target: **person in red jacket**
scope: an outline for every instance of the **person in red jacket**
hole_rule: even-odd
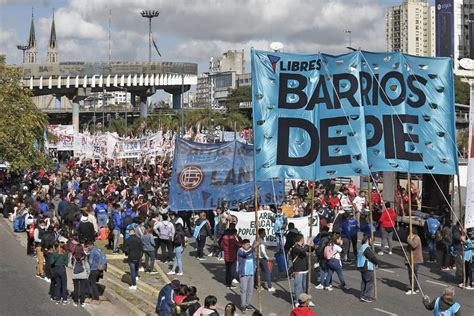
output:
[[[311,299],[311,295],[305,293],[301,293],[298,298],[298,300],[299,304],[293,309],[290,315],[291,316],[316,316],[316,314],[309,307],[309,303]]]
[[[384,254],[383,249],[388,247],[388,254],[392,254],[392,242],[393,232],[395,228],[396,214],[394,210],[391,206],[390,202],[386,202],[385,207],[381,214],[380,218],[378,222],[380,229],[381,227],[382,239],[381,248],[378,254],[383,255]]]
[[[237,287],[232,284],[234,283],[238,283],[237,279],[235,276],[236,272],[235,265],[237,261],[237,253],[241,245],[241,238],[237,234],[237,229],[235,228],[235,224],[230,224],[230,227],[224,233],[219,241],[219,246],[224,252],[224,259],[226,271],[226,286],[230,289],[234,289]]]

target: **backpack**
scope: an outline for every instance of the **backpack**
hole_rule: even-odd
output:
[[[106,254],[99,249],[97,248],[98,249],[99,259],[98,270],[101,271],[105,271],[107,268],[107,259]]]
[[[115,228],[114,215],[113,217],[114,212],[112,212],[107,223],[107,225],[109,229],[110,232],[112,232]]]
[[[35,225],[33,224],[31,224],[28,230],[28,237],[31,239],[35,238],[34,237]]]
[[[19,216],[15,218],[13,222],[13,228],[14,232],[25,232],[26,230],[25,216]]]
[[[287,254],[287,269],[289,274],[292,274],[294,271],[294,267],[293,267],[295,260],[296,262],[297,256],[294,257],[296,258],[293,258],[291,253],[293,248],[294,248],[296,244],[290,248],[290,249]]]
[[[173,237],[175,236],[171,236],[172,232],[172,225],[170,222],[164,223],[166,222],[163,222],[163,226],[160,227],[159,232],[159,238],[166,240],[173,240]]]
[[[324,257],[326,260],[330,260],[333,256],[333,248],[332,244],[328,243],[324,248]]]
[[[131,215],[129,214],[127,214],[124,218],[122,227],[126,228],[127,227],[131,224],[133,223],[133,219]]]
[[[330,239],[329,236],[323,236],[319,241],[319,242],[315,251],[316,254],[318,258],[323,258],[324,252],[325,247],[330,243]]]

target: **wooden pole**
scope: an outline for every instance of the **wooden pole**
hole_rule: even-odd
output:
[[[259,245],[256,249],[257,265],[257,293],[258,305],[260,313],[263,313],[263,310],[261,296],[261,277],[260,256],[260,247]],[[254,203],[255,225],[256,232],[255,237],[255,241],[259,241],[258,229],[259,231],[258,209],[258,191],[257,186],[255,181],[254,184]]]
[[[413,232],[412,227],[412,205],[411,200],[412,202],[411,195],[411,175],[412,174],[408,173],[408,182],[409,208],[409,237],[411,236]],[[414,292],[414,256],[413,251],[410,246],[410,261],[411,277],[410,281],[411,285],[411,291]]]
[[[464,235],[466,233],[464,225],[464,218],[465,214],[463,214],[462,209],[461,189],[460,182],[460,178],[458,173],[457,178],[458,195],[459,203],[459,220],[461,223],[462,230]],[[466,269],[464,259],[464,243],[465,242],[461,243],[462,247],[461,252],[462,267],[463,277],[463,286],[465,289],[466,285]]]
[[[313,188],[312,192],[311,203],[310,218],[308,222],[309,226],[309,234],[308,238],[313,238],[313,224],[314,212],[315,202],[314,204],[315,196],[315,180],[313,183]],[[308,257],[308,274],[307,279],[308,277],[307,284],[307,294],[310,294],[311,286],[311,279],[312,273],[311,275],[312,267],[312,254],[311,249],[309,249],[307,257]],[[309,243],[309,239],[308,240]]]
[[[373,215],[371,205],[371,174],[369,170],[368,183],[368,188],[367,192],[368,198],[369,218],[370,235],[371,245],[372,252],[375,254],[374,240],[373,221]],[[376,269],[374,269],[374,298],[377,299],[377,290],[376,273]],[[378,193],[378,188],[377,191]]]

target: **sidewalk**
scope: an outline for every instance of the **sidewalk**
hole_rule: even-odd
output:
[[[121,295],[119,287],[114,287],[108,272],[106,272],[104,278],[100,283],[106,286],[103,297],[101,297],[101,304],[97,305],[87,304],[84,308],[89,314],[94,316],[109,315],[146,315],[148,314],[134,306],[132,302],[129,301]],[[26,249],[27,242],[26,233],[15,233],[12,228],[12,224],[9,220],[3,219],[10,229],[10,232],[20,244],[24,248]],[[71,277],[72,270],[67,268],[68,282],[68,289],[71,293],[73,289],[73,285]],[[26,250],[25,253],[25,260],[37,260],[30,257],[26,256]],[[39,279],[38,282],[44,282]],[[31,271],[31,273],[35,273],[35,271]]]

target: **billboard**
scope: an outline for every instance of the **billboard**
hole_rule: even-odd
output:
[[[454,5],[453,0],[436,0],[435,7],[436,15],[436,56],[441,57],[454,57]]]

